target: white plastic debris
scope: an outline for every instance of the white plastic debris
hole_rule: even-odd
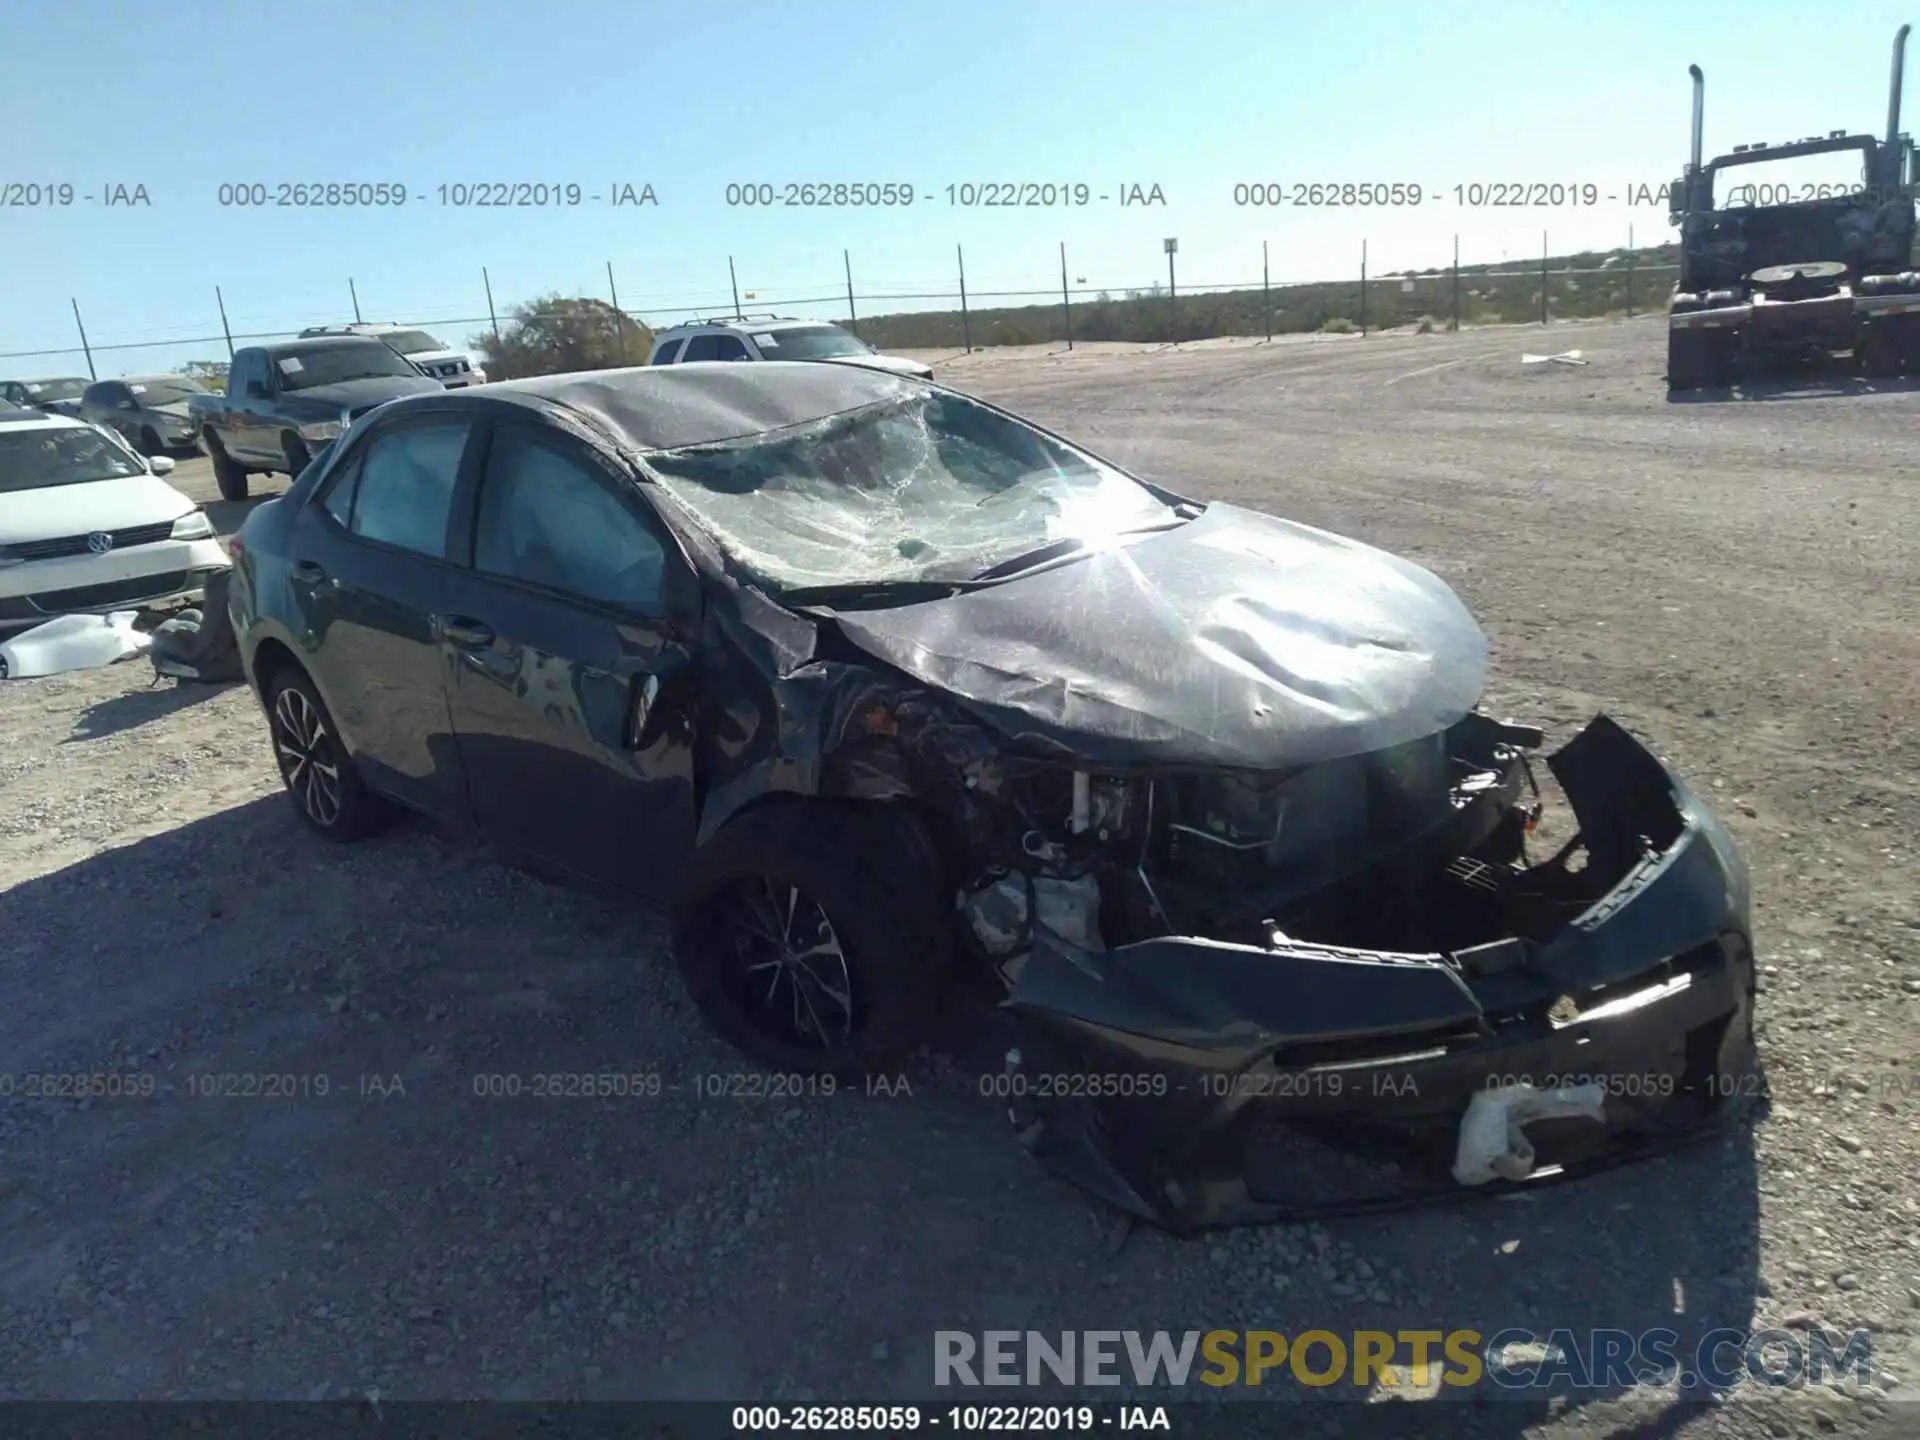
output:
[[[1596,1083],[1544,1091],[1523,1083],[1480,1091],[1473,1098],[1462,1121],[1452,1175],[1461,1185],[1476,1186],[1498,1178],[1523,1181],[1534,1169],[1535,1153],[1521,1127],[1535,1120],[1570,1118],[1603,1119],[1604,1088]]]
[[[1530,353],[1523,353],[1521,360],[1522,365],[1535,365],[1551,363],[1575,366],[1581,366],[1591,363],[1583,358],[1581,350],[1575,349],[1551,355],[1541,355]]]
[[[24,631],[0,646],[0,678],[28,678],[108,665],[144,652],[151,643],[151,636],[134,628],[139,612],[130,610],[100,615],[72,615],[57,617]]]

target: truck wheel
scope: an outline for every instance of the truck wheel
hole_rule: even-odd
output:
[[[207,431],[205,437],[205,446],[211,461],[218,489],[223,499],[229,501],[243,501],[248,498],[249,490],[248,472],[229,457],[213,432]]]
[[[674,948],[690,997],[714,1029],[753,1060],[781,1072],[852,1078],[896,1063],[925,1039],[936,1010],[951,951],[950,913],[942,904],[937,862],[916,819],[898,806],[805,800],[752,810],[727,825],[694,854],[673,909]]]
[[[283,437],[283,451],[286,462],[286,472],[291,480],[296,479],[311,461],[311,453],[303,440],[296,435],[289,434]]]

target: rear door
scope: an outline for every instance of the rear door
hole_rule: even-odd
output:
[[[417,808],[456,821],[470,821],[458,753],[449,719],[441,618],[461,572],[455,562],[454,499],[465,464],[476,463],[485,424],[472,414],[428,409],[377,425],[357,441],[294,525],[287,556],[295,607],[305,620],[306,662],[349,748],[372,785]]]
[[[530,418],[496,420],[474,491],[471,561],[452,594],[442,628],[448,645],[452,718],[477,820],[489,839],[605,883],[654,895],[670,892],[692,845],[695,821],[689,730],[676,725],[638,748],[639,720],[660,685],[688,662],[698,611],[693,575],[665,529],[614,461],[570,435]]]

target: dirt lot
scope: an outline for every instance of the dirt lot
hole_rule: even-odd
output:
[[[1766,1435],[1920,1425],[1920,807],[1920,390],[1827,386],[1739,401],[1666,402],[1656,324],[1445,334],[939,357],[942,378],[1025,411],[1158,480],[1349,533],[1431,565],[1474,605],[1495,643],[1494,708],[1565,734],[1603,707],[1671,758],[1722,811],[1753,863],[1770,1116],[1677,1156],[1511,1202],[1181,1242],[1141,1230],[1113,1254],[1092,1206],[1021,1155],[976,1077],[999,1068],[990,1016],[910,1069],[911,1094],[775,1103],[701,1097],[700,1079],[743,1068],[695,1019],[663,954],[661,917],[553,888],[414,825],[346,850],[309,840],[278,791],[259,714],[244,689],[150,688],[145,664],[0,686],[0,1059],[13,1093],[0,1101],[0,1397],[541,1397],[930,1399],[934,1329],[1675,1329],[1687,1344],[1712,1327],[1872,1326],[1881,1399],[1760,1395],[1673,1412],[1652,1433]],[[1544,1395],[1479,1411],[1483,1434],[1600,1435],[1620,1422],[1615,1392]],[[487,1097],[494,1078],[605,1071],[659,1079],[659,1094],[601,1101]],[[28,1075],[99,1074],[152,1094],[89,1101],[25,1099]],[[220,1075],[288,1076],[278,1099],[198,1094]],[[1590,365],[1521,367],[1520,351],[1572,345]],[[176,477],[210,499],[204,461]]]

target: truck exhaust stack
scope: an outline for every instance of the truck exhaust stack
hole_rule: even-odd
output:
[[[1911,24],[1903,24],[1899,29],[1894,40],[1885,142],[1889,146],[1895,145],[1899,133],[1902,103],[1904,60],[1907,39],[1911,29]]]
[[[1688,66],[1693,83],[1693,93],[1690,171],[1697,173],[1701,168],[1703,161],[1704,81],[1702,69],[1697,64]]]

